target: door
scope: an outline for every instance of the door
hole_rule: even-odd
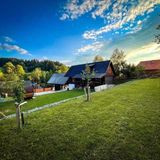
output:
[[[113,82],[113,77],[112,76],[109,76],[105,77],[105,83],[108,84],[112,84]]]

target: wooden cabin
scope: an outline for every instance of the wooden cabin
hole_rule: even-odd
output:
[[[91,81],[90,85],[93,89],[96,85],[97,86],[105,84],[112,84],[115,73],[113,66],[111,61],[108,60],[108,61],[95,62],[86,64],[83,64],[71,66],[67,73],[64,76],[69,78],[68,83],[75,84],[76,89],[77,88],[86,86],[85,85],[84,79],[83,81],[81,76],[83,69],[84,71],[87,64],[91,69],[92,70],[94,70],[95,74]]]

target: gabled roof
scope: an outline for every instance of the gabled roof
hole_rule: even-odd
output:
[[[68,77],[63,76],[66,74],[60,74],[56,73],[55,75],[54,73],[47,83],[50,84],[60,84],[61,85],[66,84],[67,80],[68,82]]]
[[[141,61],[138,65],[138,66],[142,66],[145,70],[160,70],[160,60],[152,60],[148,61]]]
[[[105,76],[106,73],[95,73],[94,78],[101,78],[101,77]],[[81,74],[78,74],[72,77],[73,78],[82,78]]]
[[[88,63],[89,66],[93,67],[94,70],[96,75],[95,74],[95,78],[98,77],[96,78],[100,78],[104,76],[108,67],[111,63],[110,61],[100,61],[102,62],[98,62]],[[79,65],[71,66],[67,73],[66,73],[65,77],[81,78],[81,74],[84,69],[85,71],[86,64],[81,64]],[[112,68],[113,70],[113,65]]]

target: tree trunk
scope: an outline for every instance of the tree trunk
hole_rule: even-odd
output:
[[[90,101],[91,100],[90,87],[90,85],[88,88],[89,100]]]
[[[16,105],[16,113],[17,125],[18,129],[21,129],[22,125],[21,127],[21,120],[20,107],[19,105]]]
[[[22,111],[21,116],[21,121],[22,127],[23,127],[25,123],[24,120],[24,115]]]
[[[87,101],[87,89],[88,88],[84,87],[85,98]]]
[[[89,82],[87,82],[87,86],[86,90],[87,94],[87,101],[90,101],[90,93]]]

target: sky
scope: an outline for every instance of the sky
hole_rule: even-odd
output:
[[[109,59],[113,52],[116,48],[123,50],[126,55],[127,62],[136,64],[140,61],[145,60],[160,59],[160,44],[156,44],[154,41],[154,36],[160,32],[156,28],[159,23],[160,25],[160,0],[4,0],[0,0],[0,57],[13,57],[23,59],[34,59],[59,61],[67,65],[86,63],[93,61],[95,55],[100,55],[104,57],[104,59]]]

